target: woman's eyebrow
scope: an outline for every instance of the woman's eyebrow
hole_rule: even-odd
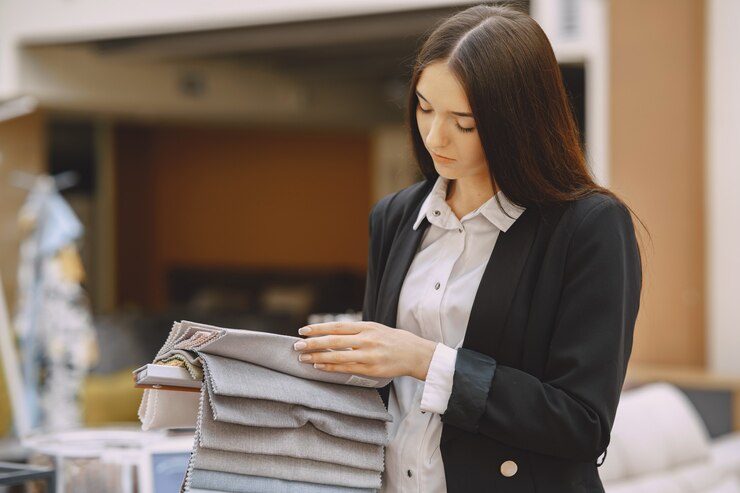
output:
[[[449,113],[456,115],[456,116],[469,117],[473,118],[473,114],[468,112],[458,112],[452,111]],[[420,98],[422,99],[429,104],[432,104],[417,90],[415,90],[416,95]]]

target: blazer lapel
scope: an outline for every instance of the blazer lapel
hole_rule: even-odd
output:
[[[497,347],[507,321],[507,316],[527,258],[537,231],[538,217],[534,210],[527,209],[507,231],[500,233],[485,270],[475,297],[462,346],[480,352],[490,355]]]
[[[387,263],[383,274],[378,296],[379,319],[381,323],[390,327],[395,327],[397,322],[397,312],[400,293],[402,285],[412,261],[417,251],[425,230],[430,225],[426,217],[415,231],[412,226],[418,214],[418,207],[416,212],[401,226],[399,235],[394,241],[390,250]]]

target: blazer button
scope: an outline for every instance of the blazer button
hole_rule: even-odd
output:
[[[518,465],[514,461],[508,460],[501,464],[500,469],[501,474],[505,477],[512,477],[517,473],[518,469]]]

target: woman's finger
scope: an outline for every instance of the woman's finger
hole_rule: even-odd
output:
[[[361,343],[361,338],[354,334],[347,336],[340,336],[328,335],[309,338],[298,341],[294,345],[294,349],[297,351],[303,351],[328,349],[358,348]]]
[[[363,324],[360,322],[326,322],[328,323],[311,324],[300,328],[297,332],[301,335],[314,336],[318,335],[341,334],[345,335],[356,334],[363,330]]]
[[[365,356],[364,351],[350,350],[340,350],[338,351],[323,351],[307,353],[301,353],[299,356],[299,361],[309,363],[332,363],[330,364],[362,363]]]
[[[314,367],[323,371],[357,374],[367,374],[368,369],[366,365],[356,363],[338,364],[316,363]]]

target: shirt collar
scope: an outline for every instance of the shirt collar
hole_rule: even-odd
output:
[[[501,190],[469,215],[479,213],[500,230],[506,232],[520,216],[526,210],[510,202],[503,192]],[[436,218],[453,213],[446,202],[447,187],[450,180],[439,176],[430,192],[422,204],[416,220],[412,228],[416,231],[425,217],[431,222],[436,222]],[[499,206],[498,200],[500,200],[501,206]]]

